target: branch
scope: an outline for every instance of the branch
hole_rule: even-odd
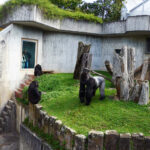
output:
[[[105,79],[113,83],[112,80],[107,77],[106,76],[96,72],[87,68],[84,68],[84,69],[89,71],[104,78]]]

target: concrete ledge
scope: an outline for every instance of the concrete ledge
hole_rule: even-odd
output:
[[[25,125],[21,124],[20,127],[20,150],[52,150],[51,146],[44,142],[41,138],[37,137],[37,135],[33,133],[32,132],[32,131],[28,129]]]
[[[58,19],[57,20],[51,19],[46,19],[43,15],[41,10],[36,6],[30,5],[31,6],[25,5],[21,7],[17,7],[13,9],[12,8],[12,13],[6,14],[0,21],[0,27],[4,27],[12,23],[21,24],[23,25],[36,27],[40,28],[44,30],[52,31],[56,31],[69,33],[95,35],[99,36],[114,35],[118,34],[119,35],[127,34],[129,32],[141,32],[137,34],[142,34],[143,30],[144,32],[149,32],[150,30],[150,24],[149,20],[150,16],[132,16],[128,17],[126,21],[121,21],[108,23],[102,24],[92,22],[84,21],[79,20],[77,21],[73,19],[67,19],[67,18],[62,20]]]

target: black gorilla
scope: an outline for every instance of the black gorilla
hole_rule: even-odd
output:
[[[41,65],[37,64],[35,67],[34,72],[34,76],[41,76],[42,74],[42,69]]]
[[[28,99],[32,104],[36,104],[40,101],[41,97],[41,93],[42,92],[38,91],[38,82],[36,81],[32,81],[32,82],[29,87],[28,90]]]
[[[95,96],[95,93],[98,87],[100,90],[100,100],[104,99],[105,97],[105,91],[104,93],[105,86],[105,82],[104,78],[100,77],[101,76],[96,76],[94,77],[89,74],[89,72],[84,70],[81,75],[80,80],[80,90],[79,92],[80,102],[83,103],[86,97],[86,105],[89,105],[93,96]]]

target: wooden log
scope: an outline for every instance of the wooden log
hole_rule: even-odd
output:
[[[141,85],[140,85],[139,81],[136,81],[134,87],[130,92],[130,95],[129,100],[131,100],[137,103],[138,103],[141,89]]]
[[[84,68],[89,68],[90,69],[91,68],[92,60],[92,54],[86,53],[84,53],[82,58],[81,65],[81,70],[79,74],[79,78],[82,72],[83,72]]]
[[[135,49],[134,48],[130,48],[130,50],[129,48],[127,52],[128,52],[127,62],[128,66],[128,71],[129,77],[128,75],[129,79],[128,77],[129,87],[131,91],[134,86],[134,77],[135,63],[136,62],[135,59]]]
[[[78,47],[78,51],[76,64],[74,72],[74,74],[73,78],[76,79],[80,79],[81,69],[82,69],[81,64],[83,63],[81,63],[83,58],[83,54],[85,53],[89,53],[90,51],[91,45],[86,45],[81,42],[79,42]]]
[[[84,69],[89,71],[92,72],[92,73],[102,77],[107,80],[113,83],[111,79],[107,77],[106,76],[96,72],[87,68],[84,68]]]
[[[141,80],[137,80],[135,83],[135,79],[134,77],[135,73],[135,49],[133,48],[128,49],[127,47],[123,47],[119,53],[115,51],[113,57],[113,67],[111,67],[111,65],[109,61],[107,61],[106,60],[105,65],[109,73],[112,74],[112,81],[114,84],[117,90],[117,96],[120,100],[129,101],[127,100],[132,100],[135,102],[136,102],[141,105],[145,105],[148,104],[149,100],[149,82],[147,81],[145,81],[146,75],[148,74],[148,70],[150,69],[149,63],[150,65],[150,58],[147,62],[146,60],[143,65],[139,68],[136,71],[141,71]]]
[[[110,75],[113,75],[113,67],[111,63],[107,60],[105,62],[105,66]]]
[[[140,95],[138,103],[140,105],[147,105],[149,102],[149,81],[145,80],[146,81],[142,81],[141,84],[141,88]]]
[[[150,80],[150,57],[149,59],[145,60],[143,64],[136,69],[134,73],[134,78],[137,80]],[[144,71],[146,68],[147,69],[147,73],[146,70],[144,74]],[[145,68],[144,66],[145,63]],[[144,77],[145,75],[145,79]],[[147,65],[149,66],[146,66]]]
[[[149,62],[145,61],[142,68],[141,79],[143,82],[145,80],[147,71],[148,71],[148,63]]]
[[[113,82],[116,87],[117,91],[117,97],[125,101],[129,100],[130,96],[130,91],[133,89],[134,85],[134,78],[135,60],[135,49],[127,49],[127,47],[123,47],[120,52],[121,53],[117,53],[115,50],[113,57],[113,67],[110,68],[113,68],[112,79]],[[107,70],[111,70],[107,67],[106,66]],[[108,62],[107,63],[108,65]]]

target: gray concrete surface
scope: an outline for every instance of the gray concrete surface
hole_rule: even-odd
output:
[[[25,6],[27,5],[20,7],[16,7],[12,9],[12,13],[8,13],[4,18],[0,20],[0,27],[5,27],[9,24],[13,23],[25,25],[35,27],[41,28],[43,30],[56,31],[63,32],[80,34],[87,35],[95,35],[99,36],[114,35],[112,36],[120,35],[129,34],[129,32],[140,32],[140,34],[145,34],[145,33],[149,34],[150,28],[150,24],[149,20],[150,16],[149,15],[141,16],[132,16],[128,17],[126,21],[120,21],[108,23],[101,24],[92,22],[79,20],[77,21],[73,19],[69,19],[67,18],[62,20],[58,19],[49,19],[45,18],[42,12],[38,7],[32,5],[30,6]]]
[[[19,137],[17,133],[10,133],[8,134],[1,134],[0,137],[0,150],[19,150]]]

